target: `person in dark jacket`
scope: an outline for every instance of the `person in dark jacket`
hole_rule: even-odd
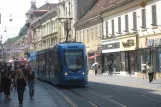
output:
[[[23,73],[21,69],[18,69],[16,72],[16,76],[15,80],[18,94],[18,97],[19,103],[22,107],[23,103],[23,100],[24,90],[26,86],[27,85],[26,80]]]
[[[5,72],[5,75],[3,79],[2,80],[2,85],[5,96],[5,100],[10,100],[10,93],[11,83],[11,79],[9,75],[9,72]]]
[[[28,70],[27,80],[28,80],[29,94],[31,99],[34,95],[34,86],[36,78],[35,73],[33,72],[31,67],[29,67]]]

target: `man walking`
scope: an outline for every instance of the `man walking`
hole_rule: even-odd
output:
[[[36,78],[35,74],[30,67],[29,69],[28,67],[28,72],[27,79],[28,81],[29,93],[31,99],[34,95],[34,85]]]

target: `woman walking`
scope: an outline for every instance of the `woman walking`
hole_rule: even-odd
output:
[[[146,74],[147,70],[147,67],[145,61],[143,61],[142,66],[142,70],[143,80],[145,76],[147,79],[147,72]]]
[[[23,105],[23,98],[25,86],[27,85],[24,75],[21,69],[18,69],[16,72],[16,83],[18,95],[19,104],[22,105]]]
[[[150,84],[153,80],[154,75],[154,71],[153,67],[149,61],[147,68],[148,73],[149,77],[149,82]]]

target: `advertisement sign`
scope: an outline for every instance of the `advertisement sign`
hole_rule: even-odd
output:
[[[130,37],[122,38],[120,42],[120,46],[121,50],[122,51],[135,50],[136,48],[136,36],[132,37]]]

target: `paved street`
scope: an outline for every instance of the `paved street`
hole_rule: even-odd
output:
[[[93,74],[89,74],[89,83],[86,87],[78,88],[67,88],[69,89],[64,88],[60,88],[58,89],[62,92],[68,97],[79,107],[94,107],[92,106],[99,107],[125,107],[161,107],[161,89],[160,91],[161,84],[161,80],[159,79],[155,81],[151,84],[149,84],[147,79],[144,80],[140,78],[124,76],[114,76],[100,75],[96,76]]]
[[[28,93],[28,87],[25,91],[24,102],[24,107],[70,107],[68,106],[75,107],[161,107],[161,79],[159,79],[155,80],[152,84],[149,84],[147,79],[144,79],[135,77],[114,75],[115,76],[99,75],[95,76],[94,74],[90,73],[89,76],[89,84],[85,87],[55,87],[49,84],[47,84],[43,82],[38,82],[38,84],[36,84],[36,92],[35,96],[33,100],[30,100]],[[8,102],[5,102],[3,93],[0,93],[0,107],[18,107],[17,93],[14,89],[14,91],[12,91],[12,100]]]
[[[36,85],[36,90],[35,97],[32,99],[30,99],[28,92],[29,91],[27,86],[25,91],[24,98],[23,107],[69,107],[67,103],[61,98],[59,94],[55,92],[54,87],[52,87],[47,84],[40,82],[37,84]],[[19,107],[17,94],[16,90],[13,90],[11,93],[11,101],[5,101],[4,98],[4,94],[0,92],[0,107]]]

